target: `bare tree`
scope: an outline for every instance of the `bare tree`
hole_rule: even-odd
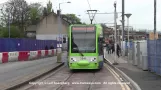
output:
[[[5,7],[6,9],[6,3],[2,4],[1,3],[0,12],[1,13],[0,16],[1,26],[6,26],[6,25],[8,22],[8,15],[5,13],[6,11]]]
[[[29,7],[26,1],[24,0],[10,0],[3,6],[2,10],[2,14],[1,18],[4,18],[3,22],[7,24],[7,23],[9,20],[11,24],[14,25],[18,26],[22,33],[24,32],[24,26],[26,25],[26,21],[28,21],[29,17]],[[10,18],[10,20],[7,19]],[[8,17],[9,16],[11,17]]]

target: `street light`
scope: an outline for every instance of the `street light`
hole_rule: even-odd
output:
[[[72,3],[69,1],[67,2],[65,2],[59,3],[59,11],[60,9],[60,4],[68,3]]]
[[[129,58],[129,49],[130,45],[129,40],[129,19],[132,14],[128,13],[130,14],[125,14],[125,15],[127,18],[127,23],[128,35],[128,51],[127,49],[128,53],[128,60]]]
[[[60,5],[66,3],[72,3],[70,2],[61,2],[63,3],[59,3],[59,10],[57,12],[58,18],[57,16],[58,24],[58,31],[59,35],[58,38],[59,36],[58,42],[59,42],[57,50],[57,55],[58,53],[57,57],[57,61],[58,63],[61,62],[61,54],[59,53],[62,53],[62,48],[60,42],[62,43],[62,47],[63,45],[63,40],[60,40],[60,38],[63,39],[61,33],[62,28],[62,24],[61,20],[62,22],[61,17],[61,12]]]
[[[61,21],[61,12],[60,5],[63,4],[68,3],[72,3],[68,1],[69,2],[65,2],[59,3],[59,7],[58,18],[58,27],[59,39],[59,47],[61,47],[60,44],[61,46],[60,41],[61,36],[62,38],[61,31],[62,24]],[[62,40],[61,41],[62,43]]]

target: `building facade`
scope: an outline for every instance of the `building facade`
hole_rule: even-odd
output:
[[[59,34],[65,35],[65,36],[67,35],[67,31],[68,29],[69,23],[68,23],[61,19],[61,23],[62,22],[60,27],[61,27],[59,30],[58,16],[56,14],[52,13],[50,14],[46,17],[41,20],[37,25],[36,34],[36,39],[40,39],[43,40],[41,39],[46,40],[56,40],[58,38]]]
[[[59,28],[59,24],[58,19],[59,16],[53,12],[52,12],[46,16],[41,18],[39,22],[35,25],[31,25],[28,27],[27,28],[26,33],[27,37],[35,37],[35,39],[44,40],[57,40],[59,35],[61,34],[62,35],[66,37],[67,35],[68,28],[70,24],[70,23],[62,18],[60,19],[61,23],[61,27],[60,25],[61,28]]]

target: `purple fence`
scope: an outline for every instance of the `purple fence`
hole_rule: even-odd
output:
[[[159,40],[148,40],[147,47],[148,45],[148,66],[150,71],[154,72],[159,75],[161,75],[161,39],[157,39]]]
[[[57,41],[55,40],[41,40],[27,39],[19,39],[9,38],[11,39],[7,38],[0,38],[0,52],[4,52],[19,51],[29,51],[40,50],[45,49],[46,44],[47,45],[49,49],[52,43],[53,44],[55,49],[57,46]]]

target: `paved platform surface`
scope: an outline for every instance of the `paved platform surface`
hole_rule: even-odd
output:
[[[120,65],[115,65],[116,67],[122,71],[127,75],[134,81],[139,85],[142,90],[161,90],[161,76],[156,75],[148,71],[144,71],[141,69],[140,69],[137,67],[131,64],[131,62],[128,63],[127,61],[127,57],[119,57],[121,58],[117,58],[117,60],[119,64]],[[107,54],[106,52],[105,58],[106,58],[113,63],[114,61],[114,55],[110,54]]]

